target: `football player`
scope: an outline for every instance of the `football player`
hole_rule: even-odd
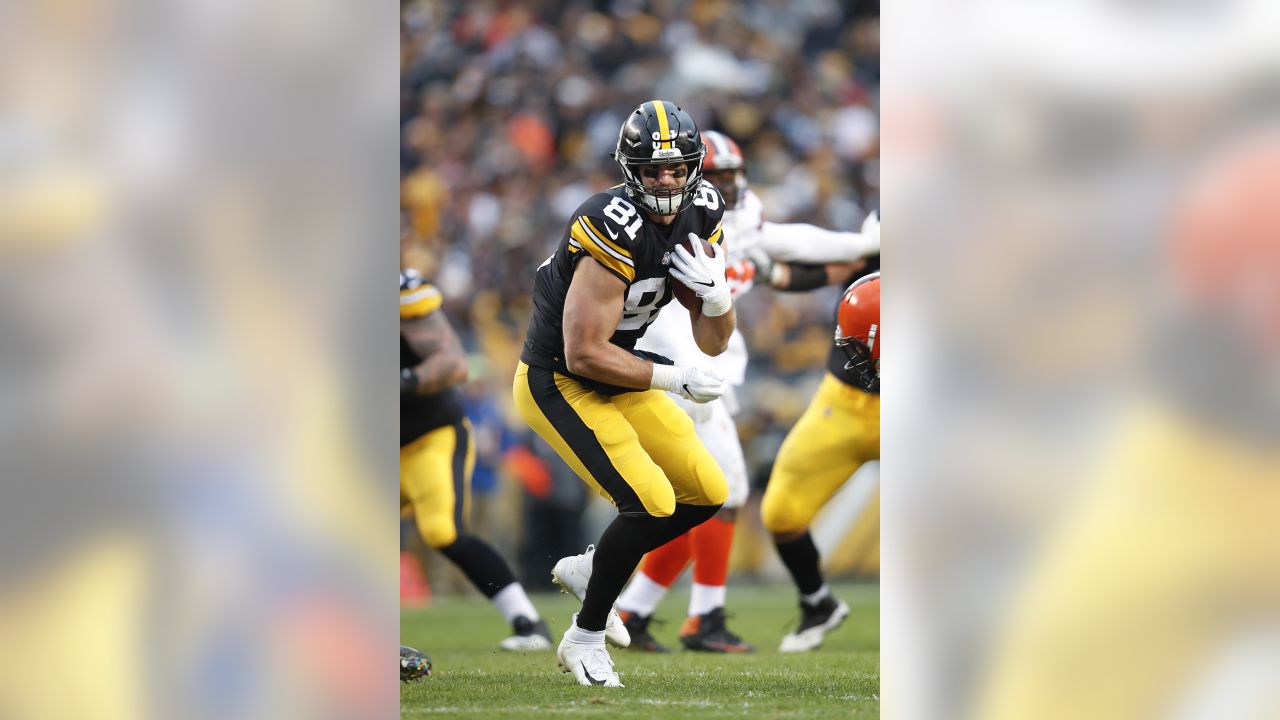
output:
[[[696,435],[692,421],[667,392],[704,404],[721,396],[727,387],[720,376],[703,364],[676,364],[664,357],[636,350],[634,345],[673,296],[672,278],[693,292],[687,330],[705,355],[716,356],[725,351],[736,322],[725,270],[726,253],[720,247],[724,202],[718,190],[701,179],[705,150],[693,118],[670,101],[654,100],[638,106],[622,125],[614,155],[625,183],[588,199],[575,212],[557,249],[537,270],[531,320],[512,391],[521,416],[589,486],[612,501],[620,513],[586,554],[561,559],[552,571],[556,582],[583,602],[557,649],[559,665],[582,685],[622,686],[604,643],[629,645],[629,635],[612,605],[643,555],[713,517],[727,498],[727,482],[717,462]]]
[[[630,635],[632,648],[661,652],[667,650],[649,633],[650,618],[669,588],[692,561],[694,576],[687,617],[678,632],[681,643],[686,649],[716,652],[751,652],[754,648],[725,627],[726,578],[738,508],[747,500],[749,485],[744,455],[733,418],[738,408],[732,387],[744,383],[748,352],[743,337],[735,330],[726,352],[713,359],[704,356],[690,335],[682,313],[662,312],[637,347],[670,357],[680,364],[707,362],[726,379],[729,386],[723,398],[701,405],[675,398],[695,421],[695,430],[725,472],[729,485],[728,500],[714,518],[647,555],[639,571],[618,599],[617,607]],[[717,131],[701,133],[706,149],[703,176],[719,189],[727,207],[723,221],[728,257],[727,277],[735,300],[750,289],[757,279],[781,291],[802,291],[837,283],[846,283],[879,252],[878,224],[872,218],[862,233],[834,232],[806,224],[765,223],[762,201],[747,187],[744,156],[736,142]]]
[[[442,294],[413,270],[400,271],[400,489],[402,509],[413,511],[419,532],[427,545],[440,551],[464,573],[470,582],[496,606],[515,632],[499,644],[506,650],[542,650],[551,648],[550,632],[505,560],[490,545],[464,530],[475,451],[471,428],[455,386],[467,380],[466,358],[460,343],[441,309]]]
[[[1280,710],[1280,562],[1280,335],[1280,209],[1274,194],[1280,183],[1280,132],[1270,124],[1234,126],[1218,147],[1192,150],[1205,156],[1167,193],[1168,217],[1150,216],[1153,243],[1143,246],[1156,277],[1135,283],[1136,295],[1113,308],[1139,320],[1124,352],[1106,357],[1108,368],[1133,373],[1135,388],[1114,397],[1121,402],[1097,415],[1107,419],[1106,451],[1088,464],[1070,503],[1057,514],[1039,513],[1037,520],[1052,520],[1012,582],[1002,584],[1001,626],[974,636],[994,641],[980,655],[989,658],[970,715],[983,718],[1184,717],[1275,718]],[[1077,290],[1076,306],[1089,300]]]
[[[876,272],[857,279],[843,294],[838,307],[834,344],[829,354],[828,370],[814,398],[782,444],[761,504],[763,525],[772,533],[777,550],[799,590],[802,618],[799,627],[782,639],[780,652],[800,652],[819,648],[826,634],[840,625],[849,614],[848,604],[835,598],[821,575],[819,554],[807,528],[817,512],[865,461],[879,459],[879,355],[880,273]]]

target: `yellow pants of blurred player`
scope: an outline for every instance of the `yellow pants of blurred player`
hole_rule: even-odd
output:
[[[550,370],[528,366],[523,362],[518,365],[513,389],[515,404],[522,417],[588,485],[613,502],[621,513],[664,517],[673,514],[676,503],[705,506],[722,504],[727,498],[727,479],[696,434],[692,420],[664,391],[650,390],[607,396],[584,387],[577,380]]]
[[[819,510],[865,461],[879,459],[880,423],[880,395],[862,392],[843,383],[827,372],[813,399],[780,448],[762,503],[761,513],[764,526],[772,533],[790,533],[805,529]]]
[[[469,506],[470,484],[475,462],[475,447],[469,420],[464,418],[460,422],[434,429],[400,449],[400,490],[402,511],[412,509],[421,537],[432,548],[447,547],[455,541],[460,528],[465,527],[466,510]]]
[[[972,717],[1011,720],[1025,718],[1275,717],[1280,705],[1275,659],[1276,631],[1280,621],[1280,450],[1273,445],[1237,440],[1200,419],[1160,410],[1137,414],[1117,432],[1116,453],[1098,468],[1098,481],[1038,557],[1010,608]],[[1178,705],[1212,690],[1216,676],[1218,698],[1253,708],[1219,706],[1209,714],[1195,714]],[[1269,638],[1266,652],[1252,659],[1256,667],[1247,671],[1236,651],[1250,647],[1251,638]],[[1270,672],[1256,673],[1258,663],[1270,666]],[[1236,678],[1219,673],[1235,668]],[[1272,704],[1258,708],[1268,695]]]

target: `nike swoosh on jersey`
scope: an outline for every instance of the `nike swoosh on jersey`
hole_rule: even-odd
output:
[[[602,223],[606,226],[606,231],[609,235],[614,240],[618,239],[619,235],[613,231],[611,226],[607,223]]]

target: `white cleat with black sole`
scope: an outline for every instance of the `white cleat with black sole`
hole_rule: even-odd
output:
[[[816,649],[822,645],[827,633],[837,628],[850,615],[850,609],[846,602],[827,596],[814,607],[801,602],[802,620],[798,629],[784,637],[778,651],[785,653],[805,652]]]
[[[595,551],[594,545],[590,545],[583,554],[561,558],[552,569],[552,580],[561,587],[562,591],[571,594],[581,602],[585,597],[592,570]],[[605,633],[606,641],[618,647],[625,648],[630,645],[630,635],[615,608],[611,608],[606,622]]]
[[[574,624],[565,633],[557,649],[557,662],[563,672],[572,673],[576,681],[582,686],[625,687],[614,670],[613,662],[603,642],[589,643],[582,643],[571,640],[570,636],[576,625],[576,614]]]

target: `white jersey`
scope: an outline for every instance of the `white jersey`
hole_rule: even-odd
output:
[[[831,231],[803,223],[780,224],[763,221],[763,202],[753,191],[747,190],[740,208],[725,211],[723,218],[724,243],[728,251],[727,266],[731,268],[744,260],[752,250],[759,249],[776,261],[818,264],[854,261],[879,250],[879,235]],[[699,365],[713,368],[733,386],[744,383],[748,357],[744,338],[736,329],[730,338],[728,349],[717,357],[708,357],[698,348],[692,334],[688,313],[681,304],[674,302],[665,306],[637,344],[638,348],[658,353],[672,359],[678,365]],[[749,290],[753,283],[731,283],[735,300]]]
[[[763,217],[763,203],[757,194],[747,189],[741,207],[724,213],[723,224],[725,231],[725,242],[729,243],[729,265],[746,258],[749,251],[760,245],[763,227],[765,223]]]

